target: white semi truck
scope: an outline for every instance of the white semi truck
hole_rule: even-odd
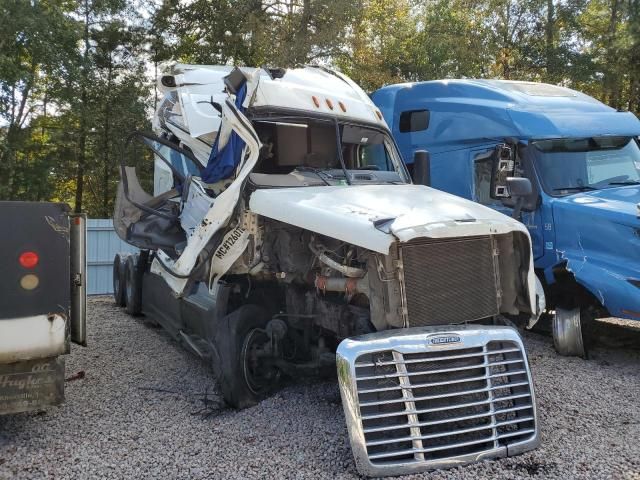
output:
[[[64,355],[69,353],[71,341],[86,346],[85,305],[86,295],[85,218],[83,214],[71,214],[67,205],[60,203],[30,202],[4,202],[0,203],[0,221],[4,227],[0,242],[3,271],[0,277],[0,414],[18,413],[61,404],[64,399]]]
[[[344,75],[321,67],[280,69],[177,65],[157,79],[164,96],[154,118],[155,133],[135,133],[127,140],[113,225],[124,240],[140,248],[139,255],[117,255],[114,265],[115,299],[132,314],[146,313],[214,369],[226,402],[237,409],[251,406],[275,389],[283,377],[336,371],[357,469],[364,475],[402,474],[520,453],[537,446],[539,435],[535,398],[526,354],[520,336],[511,325],[532,326],[545,306],[534,274],[529,233],[522,224],[491,209],[427,187],[427,157],[417,155],[412,182],[382,115],[362,90]]]

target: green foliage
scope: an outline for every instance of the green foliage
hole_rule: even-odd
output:
[[[123,139],[134,128],[149,129],[148,119],[155,103],[153,75],[165,59],[192,63],[288,67],[310,62],[338,67],[369,91],[388,83],[466,77],[543,81],[575,87],[617,108],[640,112],[640,0],[156,0],[152,3],[141,0],[0,0],[0,139],[0,198],[66,201],[94,216],[110,216],[118,180],[118,162]]]
[[[164,0],[155,17],[156,30],[172,40],[170,49],[172,56],[186,62],[210,64],[231,64],[255,66],[272,65],[286,67],[334,58],[342,51],[344,34],[358,14],[358,2],[350,0],[287,0],[271,1],[249,0],[195,0],[188,2],[173,0]]]
[[[17,182],[23,164],[31,171],[40,167],[45,169],[46,165],[35,160],[28,130],[28,119],[37,111],[45,112],[48,99],[63,94],[66,86],[58,80],[64,71],[73,69],[73,63],[77,58],[74,41],[75,23],[65,15],[67,2],[60,0],[27,1],[15,0],[0,0],[0,93],[0,125],[4,130],[2,136],[3,142],[0,148],[0,197],[9,198],[16,196],[21,187]]]
[[[58,200],[65,201],[96,216],[111,215],[118,175],[117,156],[122,139],[130,129],[148,126],[149,83],[145,76],[144,32],[136,25],[131,25],[131,4],[124,0],[0,0],[0,20],[7,28],[0,31],[0,198],[28,200]]]

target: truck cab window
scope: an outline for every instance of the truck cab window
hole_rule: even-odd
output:
[[[386,171],[393,170],[393,165],[386,148],[384,144],[380,143],[381,144],[362,145],[358,150],[358,164],[357,168],[362,169],[368,169]]]
[[[492,197],[491,191],[493,167],[493,159],[491,155],[493,150],[490,151],[481,153],[474,155],[473,162],[473,177],[474,184],[473,188],[474,200],[479,203],[486,205],[492,205],[500,202]]]
[[[604,138],[562,139],[533,142],[535,163],[544,187],[550,195],[567,195],[582,191],[627,185],[640,184],[640,150],[636,141],[628,137],[602,137]]]
[[[254,122],[255,129],[263,146],[259,160],[250,178],[257,186],[312,186],[341,183],[346,181],[338,150],[339,143],[345,168],[349,175],[349,180],[353,182],[352,175],[359,170],[357,181],[366,181],[371,183],[406,182],[401,161],[392,142],[386,133],[368,126],[352,124],[342,124],[336,129],[335,123],[321,120],[289,117],[285,119],[262,119]],[[272,178],[265,177],[272,174]]]
[[[429,110],[413,110],[409,111],[401,112],[399,123],[399,131],[402,133],[416,132],[425,130],[429,127],[430,114]]]

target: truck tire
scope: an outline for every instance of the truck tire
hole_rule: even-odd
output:
[[[560,355],[567,356],[577,356],[588,359],[588,332],[590,320],[586,312],[577,307],[571,309],[557,308],[552,322],[552,330],[554,345],[556,350]]]
[[[279,384],[280,372],[274,367],[266,366],[262,357],[257,357],[257,350],[271,343],[264,329],[270,319],[268,313],[263,309],[255,305],[244,305],[222,318],[218,325],[215,336],[215,355],[213,368],[217,375],[225,402],[233,408],[240,409],[251,407],[267,396]]]
[[[115,304],[120,307],[124,307],[126,303],[125,294],[125,287],[126,277],[125,273],[126,265],[126,259],[129,254],[117,253],[114,258],[113,265],[113,291]]]
[[[125,263],[125,279],[124,286],[126,306],[125,309],[129,315],[136,316],[141,313],[141,309],[142,275],[138,266],[138,254],[127,256]]]

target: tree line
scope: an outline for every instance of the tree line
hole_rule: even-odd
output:
[[[496,78],[540,81],[569,86],[593,96],[616,108],[640,113],[640,0],[154,0],[0,0],[0,127],[0,199],[64,201],[94,217],[108,217],[112,213],[123,141],[131,130],[151,128],[150,118],[157,100],[154,77],[163,62],[174,60],[190,63],[288,67],[313,63],[340,69],[369,91],[390,83],[446,78]]]

